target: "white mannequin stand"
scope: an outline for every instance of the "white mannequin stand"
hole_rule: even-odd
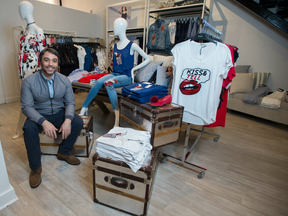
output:
[[[130,41],[127,37],[126,34],[126,30],[128,26],[128,24],[126,20],[122,18],[117,18],[114,22],[113,28],[114,34],[114,36],[118,36],[120,40],[116,45],[118,49],[123,49],[127,46]],[[144,61],[138,65],[131,69],[131,73],[132,83],[134,83],[134,71],[140,69],[145,66],[150,62],[150,60],[148,56],[137,44],[133,43],[130,50],[130,54],[133,55],[134,51],[138,52],[140,56],[144,57]],[[119,127],[119,109],[115,110],[113,110],[115,114],[115,120],[114,127]],[[84,115],[88,110],[88,108],[82,108],[80,114],[78,115]],[[121,60],[125,62],[125,59]]]
[[[17,201],[19,198],[16,196],[14,188],[10,185],[6,167],[3,153],[2,149],[1,140],[0,143],[0,177],[1,175],[0,182],[0,211],[6,207]]]
[[[26,1],[23,1],[19,3],[19,10],[20,16],[22,20],[26,20],[27,24],[26,33],[39,34],[44,34],[43,30],[36,25],[33,16],[34,8],[32,4],[30,2]],[[16,131],[16,133],[13,137],[13,139],[16,139],[20,137],[22,133],[22,126],[26,118],[20,109],[20,114]],[[27,72],[27,76],[33,74],[33,71],[28,69]],[[20,81],[20,88],[21,90],[22,81]]]

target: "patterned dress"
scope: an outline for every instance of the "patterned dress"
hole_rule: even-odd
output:
[[[45,48],[46,44],[45,38],[44,34],[27,33],[23,33],[21,37],[20,38],[20,51],[18,55],[19,69],[19,76],[21,80],[22,80],[28,76],[38,71],[40,66],[40,62],[38,60],[39,52]]]

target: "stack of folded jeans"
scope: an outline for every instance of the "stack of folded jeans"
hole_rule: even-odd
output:
[[[100,137],[96,141],[97,143],[96,150],[99,156],[105,158],[111,158],[112,160],[124,162],[135,172],[141,168],[143,163],[148,155],[150,155],[152,149],[152,145],[150,143],[151,134],[147,131],[142,131],[136,130],[129,128],[115,127],[106,134]]]

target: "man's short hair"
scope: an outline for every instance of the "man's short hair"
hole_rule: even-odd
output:
[[[44,52],[48,52],[57,56],[58,58],[58,66],[60,63],[60,58],[59,54],[55,49],[51,48],[46,48],[42,50],[39,55],[39,59],[40,63],[41,63],[43,55],[46,53]]]

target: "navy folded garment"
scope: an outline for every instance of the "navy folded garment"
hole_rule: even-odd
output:
[[[243,102],[254,104],[255,104],[259,103],[260,99],[260,97],[263,97],[267,95],[267,94],[270,90],[270,88],[266,86],[262,85],[260,86],[256,89],[250,92],[246,93],[243,97]]]
[[[149,83],[149,84],[141,82],[139,83],[135,83],[128,86],[124,86],[122,89],[122,95],[131,99],[134,100],[139,103],[143,103],[150,102],[150,98],[153,96],[158,96],[156,97],[161,98],[167,95],[168,95],[168,88],[167,86],[157,85]]]
[[[136,94],[140,96],[154,95],[153,94],[153,92],[164,91],[168,91],[168,87],[166,86],[161,85],[149,84],[141,82],[137,83],[136,83],[126,86],[125,85],[122,89],[122,92],[128,92]]]

